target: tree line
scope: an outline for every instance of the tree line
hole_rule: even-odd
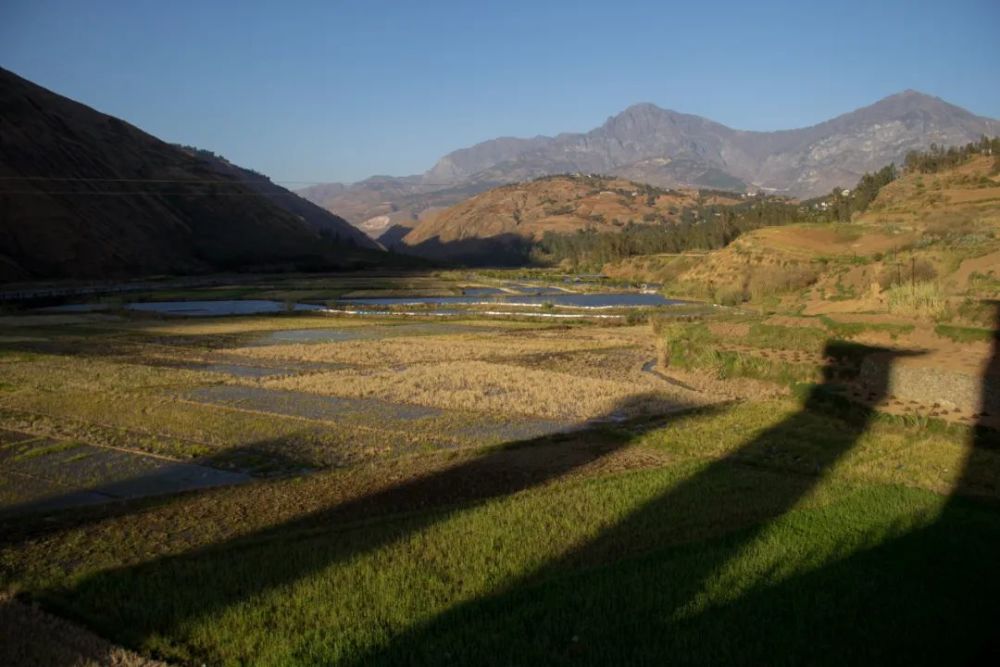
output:
[[[893,163],[873,173],[865,173],[853,190],[847,191],[837,188],[828,196],[808,202],[809,210],[805,212],[808,219],[812,221],[835,222],[849,222],[853,215],[864,212],[884,186],[898,178],[899,172]],[[1000,172],[1000,138],[983,136],[979,141],[946,148],[933,143],[924,151],[914,150],[907,153],[903,165],[903,171],[913,173],[932,174],[961,165],[976,156],[983,155],[994,156],[993,172]]]
[[[957,166],[966,162],[977,155],[989,155],[994,156],[994,171],[1000,171],[1000,138],[996,137],[990,138],[984,136],[978,141],[969,143],[963,146],[945,148],[936,144],[932,143],[927,151],[910,151],[906,156],[903,167],[908,171],[927,174],[936,173]]]
[[[761,198],[736,205],[706,205],[685,209],[678,223],[638,224],[630,221],[617,232],[600,232],[592,228],[579,231],[573,234],[546,233],[531,249],[531,256],[534,263],[555,264],[567,262],[578,268],[599,268],[605,264],[642,254],[676,253],[692,250],[711,250],[726,246],[741,234],[761,227],[788,224],[799,218],[799,205],[780,198]]]
[[[802,213],[803,221],[816,222],[849,222],[855,214],[859,214],[865,211],[878,194],[881,188],[897,179],[899,173],[894,163],[872,173],[865,172],[853,190],[834,189],[829,195],[803,202]]]

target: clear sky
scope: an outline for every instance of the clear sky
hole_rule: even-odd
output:
[[[707,117],[739,129],[780,129],[813,124],[907,88],[934,94],[983,116],[1000,117],[1000,0],[790,2],[633,1],[423,0],[232,1],[212,0],[0,0],[0,65],[53,90],[120,117],[164,139],[205,147],[281,181],[355,181],[373,174],[421,173],[448,151],[491,138],[589,130],[629,105],[643,101]]]

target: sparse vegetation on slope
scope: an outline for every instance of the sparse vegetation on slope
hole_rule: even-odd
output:
[[[955,319],[972,325],[983,323],[975,307],[976,300],[1000,296],[1000,176],[992,173],[992,156],[982,154],[984,142],[953,153],[962,159],[931,174],[914,168],[879,186],[877,195],[851,223],[812,223],[760,229],[741,236],[727,247],[699,256],[668,254],[634,258],[604,266],[606,274],[638,280],[661,280],[669,293],[706,298],[730,305],[747,302],[772,310],[803,311],[814,314],[826,312],[872,312],[945,321]],[[914,156],[913,164],[922,164],[923,156],[950,155],[945,150]]]

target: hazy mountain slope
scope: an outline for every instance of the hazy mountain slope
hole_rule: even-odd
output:
[[[834,186],[851,187],[863,173],[903,159],[908,150],[925,148],[932,143],[955,145],[1000,133],[999,121],[977,116],[937,98],[907,90],[865,107],[808,128],[773,132],[739,131],[697,116],[665,110],[651,104],[633,105],[590,132],[520,140],[505,138],[485,142],[446,155],[424,175],[395,179],[383,177],[349,186],[319,186],[302,194],[358,224],[375,215],[388,215],[400,209],[400,200],[406,198],[406,217],[417,218],[433,197],[437,206],[458,202],[463,189],[521,181],[558,173],[599,173],[616,175],[662,187],[764,188],[796,196],[813,196],[828,193]]]
[[[526,153],[541,149],[551,144],[554,140],[548,137],[541,136],[530,139],[524,139],[505,137],[480,143],[468,148],[457,150],[440,159],[424,176],[424,181],[428,184],[451,184],[464,179],[472,177],[493,166],[513,160]]]
[[[312,186],[299,190],[298,194],[316,204],[345,218],[357,227],[379,230],[382,226],[377,222],[370,225],[362,225],[373,218],[389,217],[393,225],[408,227],[415,226],[424,212],[431,208],[451,206],[473,195],[510,181],[492,181],[465,182],[454,185],[428,184],[419,176],[396,178],[385,176],[377,176],[349,186],[341,184],[327,184]]]
[[[0,68],[0,276],[1,280],[74,277],[107,277],[281,266],[333,267],[355,263],[359,258],[355,245],[364,242],[347,224],[261,177],[217,159],[208,159],[164,142],[124,122],[56,94]],[[350,244],[335,242],[336,237],[355,240]]]
[[[961,108],[936,98],[913,91],[904,91],[873,104],[809,128],[771,133],[744,132],[739,134],[735,142],[746,156],[746,163],[734,163],[734,172],[760,185],[786,189],[797,195],[823,194],[838,186],[851,186],[863,172],[875,170],[892,162],[901,163],[908,151],[927,148],[932,142],[941,145],[958,145],[1000,133],[1000,122],[976,116]]]

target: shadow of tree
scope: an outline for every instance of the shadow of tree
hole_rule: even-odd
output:
[[[824,368],[824,382],[812,388],[800,412],[759,435],[642,506],[602,534],[516,582],[497,595],[460,606],[400,636],[356,660],[355,664],[430,664],[443,659],[464,664],[549,664],[588,662],[594,664],[646,664],[676,657],[713,653],[714,646],[698,647],[699,633],[678,633],[676,623],[698,607],[700,593],[731,563],[810,492],[866,431],[876,412],[865,406],[846,407],[831,393],[835,366]],[[906,353],[873,348],[841,350],[832,342],[823,356],[837,359],[845,354],[878,354],[883,361],[869,388],[876,400],[886,396],[892,359]],[[816,413],[841,412],[828,431],[816,432]],[[678,547],[669,560],[658,557],[655,550],[696,539],[721,539]],[[739,654],[718,653],[719,662],[741,661]],[[772,656],[756,656],[764,663],[775,662]],[[740,617],[744,626],[755,622],[752,617]],[[732,531],[733,525],[753,527]]]
[[[588,422],[575,431],[510,443],[446,468],[249,535],[175,556],[96,574],[63,591],[49,591],[45,597],[66,615],[84,617],[103,634],[130,645],[139,645],[152,636],[166,635],[192,621],[207,617],[282,586],[291,585],[335,563],[351,559],[402,540],[476,504],[541,486],[603,459],[620,450],[650,428],[661,426],[680,412],[709,411],[715,408],[680,406],[668,415],[642,416],[613,424],[604,418]],[[405,523],[378,524],[317,544],[305,539],[313,535],[329,535],[369,519],[424,510]],[[631,413],[650,405],[651,395],[639,394],[619,402],[608,414],[608,419]],[[266,487],[261,487],[262,502],[267,502]]]
[[[711,647],[719,659],[739,655],[743,662],[770,661],[769,647],[783,645],[809,664],[843,664],[847,662],[926,664],[1000,664],[1000,579],[995,572],[1000,551],[1000,526],[996,520],[995,501],[986,505],[971,498],[986,495],[995,498],[1000,482],[1000,434],[985,424],[1000,413],[1000,303],[993,302],[995,321],[991,356],[981,372],[981,408],[954,491],[937,513],[922,526],[855,552],[833,564],[770,586],[762,586],[728,606],[710,610],[691,620],[683,632],[699,637],[698,629],[708,623],[725,624],[748,618],[768,618],[769,622],[758,627],[753,642]],[[852,637],[850,645],[842,639]]]

